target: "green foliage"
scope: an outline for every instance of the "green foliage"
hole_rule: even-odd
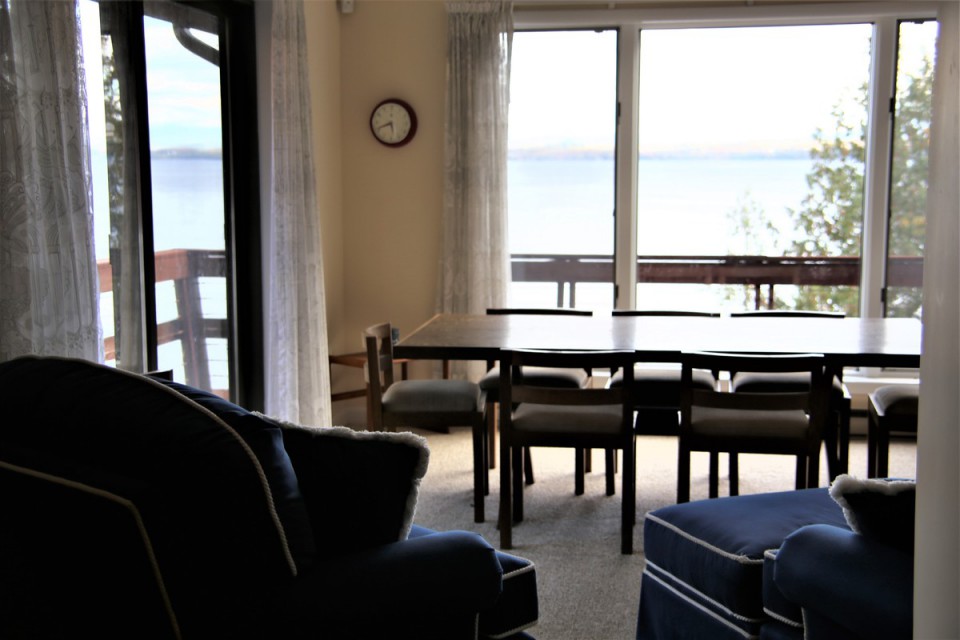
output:
[[[890,231],[888,239],[888,252],[891,257],[924,256],[926,199],[928,184],[928,156],[933,77],[933,62],[925,57],[919,74],[907,77],[904,85],[898,89],[897,127],[892,164],[892,180]],[[888,315],[906,317],[920,317],[923,290],[919,287],[892,287],[888,290],[887,309]]]
[[[809,190],[798,210],[791,210],[803,239],[793,243],[787,255],[808,256],[857,256],[861,253],[865,154],[867,87],[863,86],[858,96],[856,109],[836,107],[832,114],[837,124],[832,131],[816,130],[810,155],[814,163],[806,179]],[[919,74],[900,76],[897,95],[896,128],[893,146],[890,231],[888,240],[890,256],[922,256],[924,247],[928,156],[933,70],[932,61],[925,59]],[[851,316],[859,313],[858,287],[801,287],[792,303],[795,308],[843,311]],[[887,315],[906,316],[920,315],[921,289],[901,287],[888,290]]]

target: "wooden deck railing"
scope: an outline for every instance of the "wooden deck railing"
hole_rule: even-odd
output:
[[[765,297],[767,305],[773,305],[775,285],[823,286],[859,286],[860,259],[856,257],[727,256],[726,256],[637,256],[637,282],[645,283],[744,285],[754,289],[755,304],[759,309]],[[554,283],[557,287],[557,306],[576,306],[576,285],[582,283],[612,283],[614,279],[614,257],[607,255],[512,254],[512,281]],[[922,257],[895,257],[890,260],[889,286],[922,286]],[[768,292],[763,295],[764,286]]]
[[[763,303],[762,289],[767,287],[766,304],[772,304],[775,285],[859,286],[860,259],[855,257],[724,256],[637,256],[637,281],[645,283],[745,285],[754,288],[757,308]],[[157,326],[158,345],[181,341],[187,384],[210,389],[210,378],[206,339],[211,338],[227,338],[229,325],[224,318],[203,318],[199,284],[199,278],[226,278],[226,260],[224,251],[178,249],[156,253],[156,282],[173,281],[178,316]],[[614,263],[610,255],[512,254],[511,261],[513,282],[553,283],[557,290],[557,306],[575,306],[577,285],[583,283],[613,283]],[[889,286],[916,287],[922,286],[922,257],[897,257],[890,260]],[[112,271],[108,260],[98,263],[101,293],[113,292]],[[104,344],[107,361],[117,358],[114,336],[107,336]]]
[[[203,317],[199,278],[226,278],[226,259],[224,251],[176,249],[156,252],[155,269],[157,283],[173,281],[177,311],[176,317],[157,325],[157,341],[159,345],[180,341],[182,345],[186,383],[201,388],[211,390],[210,374],[206,339],[211,338],[228,338],[228,320],[221,318],[207,318]],[[108,260],[98,262],[101,293],[113,292],[112,270]],[[105,360],[112,360],[116,358],[115,336],[106,336],[104,342]]]

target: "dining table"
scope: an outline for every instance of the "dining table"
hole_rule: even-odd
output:
[[[495,361],[502,349],[588,350],[632,350],[646,362],[680,362],[682,352],[708,351],[763,354],[818,353],[824,355],[827,366],[840,376],[847,367],[898,368],[918,368],[920,363],[922,323],[916,318],[786,317],[613,316],[609,314],[596,314],[592,316],[531,315],[437,314],[405,337],[394,346],[395,357],[418,359]]]
[[[920,368],[922,324],[918,319],[910,318],[702,316],[614,316],[606,313],[589,316],[536,315],[437,314],[394,345],[395,357],[411,359],[496,362],[503,349],[582,350],[631,350],[644,362],[680,363],[683,352],[700,351],[760,354],[815,353],[823,355],[828,374],[842,380],[846,368]],[[834,474],[847,472],[849,431],[836,432],[826,454]]]

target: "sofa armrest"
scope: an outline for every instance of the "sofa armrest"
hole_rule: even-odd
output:
[[[341,629],[355,637],[444,637],[436,630],[453,621],[468,621],[468,628],[475,629],[478,612],[493,606],[500,595],[502,587],[502,571],[494,549],[479,535],[462,531],[434,533],[330,559],[313,567],[290,584],[273,602],[274,613],[269,615],[270,632],[279,637],[276,622],[282,620],[287,629]]]
[[[810,525],[799,529],[786,538],[777,555],[774,578],[778,587],[787,598],[801,606],[804,611],[805,637],[811,640],[836,637],[853,638],[910,638],[912,633],[913,579],[913,557],[899,549],[842,528],[826,525]]]

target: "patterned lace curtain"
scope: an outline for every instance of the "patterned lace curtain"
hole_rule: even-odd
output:
[[[267,381],[266,411],[281,419],[308,425],[331,425],[327,337],[320,229],[312,146],[310,95],[307,68],[307,47],[302,0],[279,0],[273,3],[271,41],[272,167],[271,182],[270,237],[266,249],[269,261],[267,285],[268,322],[266,348],[270,371]]]
[[[0,0],[0,361],[27,354],[69,356],[102,362],[103,350],[99,314],[97,268],[94,247],[92,197],[86,106],[78,8],[75,1]]]
[[[512,3],[500,0],[448,2],[448,43],[442,262],[440,272],[438,311],[446,313],[484,313],[487,307],[505,306],[510,263],[507,235],[507,128],[512,32]]]

